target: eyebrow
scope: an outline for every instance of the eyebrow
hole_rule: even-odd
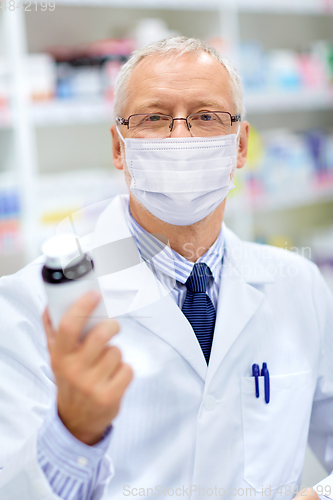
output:
[[[158,107],[161,107],[161,103],[156,101],[157,102],[152,102],[148,104],[144,104],[140,105],[137,109],[140,110],[147,110]]]
[[[203,101],[197,101],[194,105],[193,107],[202,109],[213,108],[214,108],[213,111],[225,111],[227,108],[227,106],[221,102],[222,103],[218,103],[215,101],[207,101],[201,100]],[[152,109],[160,108],[164,109],[168,106],[158,101],[156,101],[145,104],[139,105],[136,112],[139,113],[143,111],[148,111]]]

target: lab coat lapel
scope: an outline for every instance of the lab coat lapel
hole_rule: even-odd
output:
[[[260,262],[255,257],[246,254],[248,247],[223,225],[225,240],[225,248],[221,280],[219,294],[216,322],[213,341],[206,382],[206,388],[232,345],[259,308],[264,298],[264,294],[252,285],[257,284],[271,283],[275,280],[268,274]]]
[[[121,317],[125,315],[129,315],[169,344],[184,357],[201,378],[205,379],[207,367],[201,348],[191,326],[168,291],[156,278],[145,262],[141,258],[138,251],[136,256],[131,246],[130,233],[124,213],[125,207],[125,201],[123,197],[117,197],[104,211],[100,216],[96,224],[93,255],[96,271],[109,317]],[[121,265],[122,269],[118,271],[112,268],[113,262],[119,253],[113,255],[114,248],[111,243],[129,239],[128,251],[130,267]],[[111,269],[109,273],[105,273],[105,269],[109,264]],[[107,249],[104,253],[100,250],[101,246]]]
[[[103,297],[105,306],[109,317],[117,317],[126,313],[130,307],[138,293],[140,286],[142,271],[142,262],[134,240],[127,225],[124,211],[126,201],[123,196],[118,196],[111,201],[99,216],[95,228],[91,244],[91,251],[95,267],[95,271]]]
[[[145,307],[133,312],[133,317],[151,331],[173,347],[187,361],[204,381],[206,377],[207,367],[201,348],[190,324],[170,294],[167,294]],[[142,289],[142,295],[146,291]]]

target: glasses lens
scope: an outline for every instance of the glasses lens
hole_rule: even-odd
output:
[[[229,113],[217,112],[202,112],[191,115],[188,119],[191,128],[191,132],[193,136],[201,137],[204,136],[211,136],[226,135],[231,133],[231,119]]]
[[[129,120],[129,130],[132,137],[143,137],[160,138],[167,137],[170,133],[170,129],[172,122],[172,118],[168,116],[159,114],[140,114],[136,115],[132,115]]]

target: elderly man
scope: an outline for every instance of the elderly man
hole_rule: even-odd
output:
[[[333,299],[315,265],[287,251],[240,241],[222,222],[227,194],[233,186],[234,169],[243,167],[246,161],[249,124],[243,120],[242,87],[237,73],[219,54],[196,39],[176,38],[154,44],[134,54],[121,71],[117,81],[115,101],[116,124],[112,128],[114,165],[124,172],[130,195],[115,198],[98,218],[92,251],[98,271],[98,247],[110,244],[109,260],[113,260],[112,243],[130,238],[136,243],[137,262],[132,266],[98,279],[109,317],[118,316],[117,320],[104,320],[90,330],[84,341],[79,341],[81,331],[101,298],[95,293],[85,294],[66,311],[56,332],[52,328],[40,275],[43,258],[38,259],[15,275],[0,280],[0,381],[1,414],[0,425],[0,498],[4,500],[67,499],[119,499],[125,497],[177,496],[184,498],[237,498],[247,496],[270,498],[319,498],[312,489],[300,493],[301,476],[308,433],[310,445],[330,473],[333,467]],[[316,488],[320,496],[333,498],[333,478],[328,478]]]

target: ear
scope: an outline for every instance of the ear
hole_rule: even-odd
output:
[[[123,170],[123,165],[121,157],[121,140],[119,136],[115,125],[111,125],[110,131],[112,136],[112,146],[113,162],[115,167],[120,170]]]
[[[241,126],[240,134],[237,163],[237,168],[242,168],[245,164],[247,159],[248,145],[248,144],[250,125],[247,121],[245,121],[241,123],[240,128]]]

